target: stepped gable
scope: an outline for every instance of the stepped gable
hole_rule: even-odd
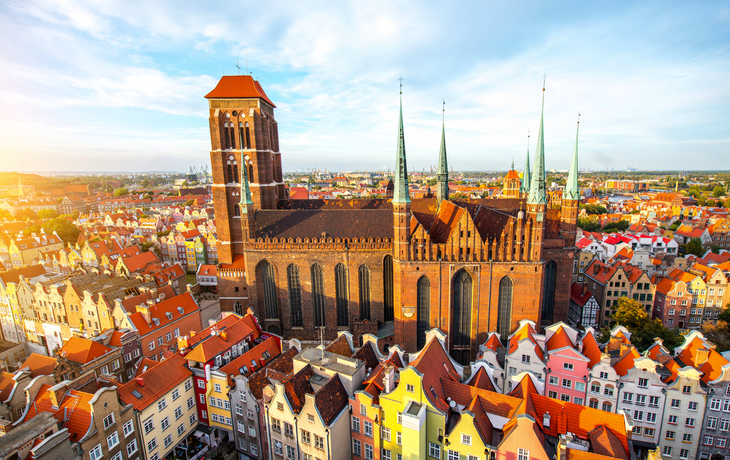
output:
[[[496,392],[496,390],[487,372],[484,367],[480,367],[476,373],[471,377],[467,384],[467,385],[486,390]]]
[[[339,374],[335,373],[329,380],[315,395],[315,404],[320,415],[326,425],[330,425],[334,419],[339,415],[344,408],[349,406],[349,400],[348,395],[340,379]]]
[[[314,374],[311,366],[306,366],[297,373],[290,376],[283,382],[285,395],[294,413],[299,414],[304,405],[306,400],[304,395],[314,393],[314,392],[309,380]]]
[[[449,409],[443,387],[441,383],[442,380],[448,380],[456,382],[460,382],[460,377],[450,359],[438,339],[432,338],[411,364],[415,368],[423,375],[423,390],[432,405],[445,412]]]
[[[255,216],[257,236],[261,238],[271,238],[288,239],[307,238],[312,239],[325,237],[332,238],[393,238],[393,212],[389,209],[329,209],[325,210],[257,210]]]
[[[57,408],[54,408],[51,398],[51,393],[49,389],[53,388],[60,392],[61,384],[53,386],[42,384],[35,398],[28,408],[28,412],[22,420],[23,423],[26,423],[38,415],[44,412],[50,413],[59,421],[60,429],[67,428],[69,433],[71,442],[78,443],[85,437],[91,426],[92,416],[90,402],[94,396],[94,394],[73,390],[66,390]]]
[[[46,356],[34,353],[32,353],[23,363],[20,368],[28,368],[32,378],[34,378],[40,375],[52,375],[54,371],[57,362],[56,358]]]
[[[276,357],[263,368],[261,368],[248,377],[249,388],[254,397],[260,401],[263,397],[263,391],[265,387],[271,384],[270,378],[281,382],[283,380],[293,372],[293,359],[300,351],[295,347],[291,347],[284,353]]]

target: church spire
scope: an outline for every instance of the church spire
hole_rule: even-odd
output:
[[[447,200],[449,195],[448,182],[448,174],[447,157],[445,139],[445,101],[443,102],[442,117],[442,133],[439,157],[439,161],[437,175],[437,199],[439,206],[443,200]]]
[[[528,128],[528,134],[527,139],[528,139],[526,159],[525,168],[523,172],[521,187],[521,191],[525,196],[529,193],[530,185],[530,172],[529,149],[529,141],[530,137],[529,130]]]
[[[563,195],[563,199],[568,200],[580,200],[580,191],[578,185],[578,141],[579,121],[580,113],[578,113],[578,119],[576,131],[576,138],[573,158]]]
[[[399,128],[397,150],[397,158],[395,174],[395,182],[394,193],[392,203],[410,203],[411,201],[409,196],[408,177],[406,159],[406,153],[404,135],[402,109],[402,78],[400,79],[400,103]]]
[[[247,166],[244,152],[243,151],[243,137],[242,130],[239,130],[239,144],[241,147],[241,199],[239,204],[240,210],[242,214],[248,213],[248,207],[254,204],[252,200],[247,171]]]
[[[541,115],[535,157],[535,168],[532,175],[528,199],[528,204],[547,204],[546,191],[546,185],[544,151],[543,121],[544,109],[545,81],[543,91]]]

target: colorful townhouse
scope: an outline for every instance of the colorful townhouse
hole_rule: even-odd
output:
[[[293,375],[293,359],[299,352],[301,345],[297,341],[293,341],[286,352],[274,358],[264,366],[252,373],[234,375],[230,393],[231,411],[233,422],[235,444],[240,456],[261,460],[269,458],[266,424],[266,417],[264,392],[274,380],[281,382]]]
[[[209,425],[216,440],[227,441],[234,441],[234,433],[235,427],[233,421],[232,411],[237,409],[232,406],[230,398],[234,375],[248,376],[257,368],[265,367],[273,359],[281,355],[281,339],[277,336],[270,336],[265,339],[218,369],[211,369],[207,375],[206,390],[207,413],[210,421]]]
[[[584,405],[586,398],[586,383],[588,379],[590,360],[576,349],[576,345],[578,338],[578,331],[561,322],[547,327],[545,335],[546,339],[545,349],[547,356],[546,365],[547,379],[545,390],[548,397],[580,405]]]
[[[728,280],[726,275],[721,270],[716,267],[712,267],[698,263],[694,263],[688,270],[691,273],[702,277],[706,285],[707,291],[704,311],[703,324],[716,324],[719,315],[730,301],[730,291],[728,291]]]
[[[534,321],[529,320],[521,320],[517,329],[509,338],[509,348],[504,363],[504,367],[506,372],[503,390],[506,394],[513,389],[515,382],[512,381],[512,377],[527,371],[532,372],[539,380],[544,381],[547,372],[546,361],[542,345],[544,342],[544,336],[536,333]]]
[[[55,356],[58,362],[55,372],[65,380],[72,380],[91,372],[98,378],[105,376],[112,377],[123,382],[122,375],[123,371],[122,362],[122,349],[109,347],[97,341],[78,337],[71,337],[61,348],[56,351]]]
[[[192,372],[187,368],[184,357],[176,353],[140,374],[132,381],[120,386],[118,399],[126,405],[133,407],[134,419],[140,441],[138,457],[148,460],[164,459],[191,434],[195,431],[198,425],[197,412],[193,385]]]
[[[703,320],[707,286],[702,277],[679,269],[673,269],[667,276],[657,283],[657,296],[655,301],[653,317],[661,319],[665,327],[677,329],[696,329],[700,327]]]

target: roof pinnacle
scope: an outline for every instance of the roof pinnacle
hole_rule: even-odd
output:
[[[570,200],[580,200],[580,192],[578,184],[578,138],[580,118],[580,113],[579,111],[576,132],[576,139],[573,158],[572,161],[563,195],[563,199]]]
[[[404,133],[403,125],[402,104],[402,76],[399,80],[400,84],[399,95],[400,101],[399,128],[397,147],[397,158],[395,172],[394,193],[392,203],[411,203],[409,195],[408,179]]]
[[[528,199],[528,204],[547,204],[546,189],[545,183],[546,179],[544,152],[544,137],[543,130],[544,108],[545,86],[545,75],[544,78],[541,114],[535,158],[535,169],[532,174],[529,194]]]

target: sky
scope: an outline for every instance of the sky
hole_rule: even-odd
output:
[[[575,143],[577,115],[580,111],[580,168],[663,170],[730,169],[730,1],[677,2],[514,2],[496,1],[430,2],[424,1],[232,2],[97,0],[3,0],[0,11],[0,171],[182,171],[210,164],[210,144],[206,95],[222,76],[250,72],[275,103],[284,171],[350,171],[394,169],[396,154],[399,78],[403,78],[403,109],[408,165],[412,170],[427,170],[437,164],[442,120],[444,116],[449,166],[458,171],[507,170],[513,158],[518,171],[524,167],[530,130],[530,154],[534,153],[540,117],[543,75],[545,79],[544,128],[546,168],[567,170]]]

